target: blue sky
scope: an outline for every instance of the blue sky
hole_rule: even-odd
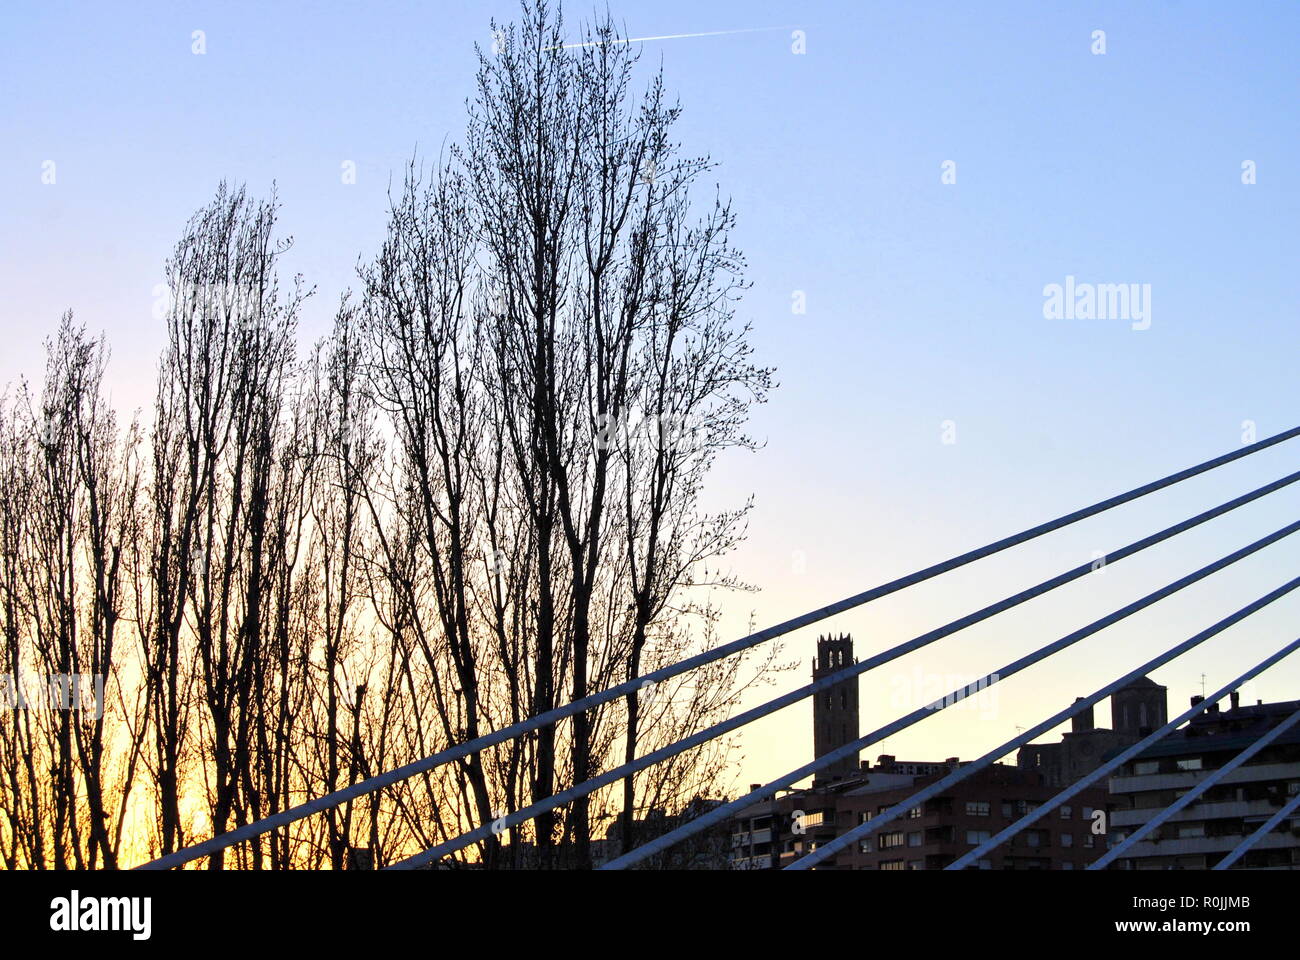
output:
[[[751,536],[733,566],[763,592],[728,604],[727,632],[785,618],[1240,445],[1244,420],[1265,437],[1300,422],[1296,399],[1300,126],[1296,105],[1300,8],[1288,3],[702,3],[611,1],[631,37],[769,27],[775,30],[644,43],[645,65],[660,63],[686,110],[678,129],[687,154],[712,153],[722,189],[734,199],[753,286],[739,309],[783,384],[752,424],[765,449],[721,463],[711,495],[720,506],[756,494]],[[477,43],[490,43],[488,20],[516,14],[506,3],[175,3],[7,5],[0,24],[0,281],[5,293],[0,383],[41,373],[41,343],[65,308],[111,339],[113,394],[123,410],[148,404],[161,330],[151,311],[163,261],[186,219],[224,176],[281,192],[283,227],[296,241],[286,264],[319,290],[303,321],[304,341],[326,332],[332,307],[380,236],[389,177],[418,149],[428,156],[461,134]],[[1004,688],[994,709],[927,721],[879,749],[921,760],[974,755],[1294,575],[1300,547],[1286,542]],[[864,730],[883,724],[914,673],[972,678],[1293,519],[1300,496],[1284,492],[1190,536],[863,680]],[[1166,494],[826,625],[856,635],[860,655],[897,642],[1293,469],[1296,449],[1283,446]],[[1296,635],[1300,598],[1292,598],[1156,675],[1180,707],[1206,674],[1211,688]],[[1150,284],[1152,324],[1043,317],[1044,286],[1077,282]],[[812,747],[806,709],[789,709],[747,738],[743,780],[765,779],[806,760]],[[1257,682],[1265,700],[1298,696],[1299,664]],[[815,629],[786,644],[805,677]],[[342,162],[357,163],[357,183],[341,183]],[[805,31],[806,54],[792,53],[792,29]],[[192,31],[204,30],[207,53],[192,54]],[[1093,54],[1093,31],[1105,30],[1106,54]],[[1257,183],[1242,184],[1242,162],[1254,162]],[[941,443],[942,422],[954,423],[957,443]],[[944,162],[955,163],[956,184],[941,183]],[[42,184],[43,163],[53,160],[57,182]],[[806,313],[791,312],[796,290],[806,298]]]

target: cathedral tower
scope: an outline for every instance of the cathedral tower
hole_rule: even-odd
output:
[[[819,757],[859,738],[858,680],[854,676],[814,695],[814,754]],[[841,635],[837,637],[819,637],[817,643],[817,656],[813,663],[813,679],[815,680],[855,663],[851,636]],[[858,753],[849,756],[815,773],[814,786],[855,776],[858,771]]]

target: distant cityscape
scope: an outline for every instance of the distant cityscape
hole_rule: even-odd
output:
[[[1168,690],[1144,677],[1111,695],[1111,727],[1096,727],[1092,707],[1081,712],[1058,743],[1032,743],[1019,749],[1015,764],[994,764],[920,805],[859,844],[823,862],[818,868],[870,870],[940,870],[1168,721]],[[968,867],[987,870],[1072,870],[1084,868],[1300,707],[1300,701],[1243,706],[1234,692],[1227,710],[1217,704],[1127,762],[1113,775],[1086,789]],[[779,869],[965,764],[957,756],[938,761],[906,761],[882,754],[874,765],[851,759],[829,769],[807,789],[793,790],[748,808],[733,820],[728,868]],[[1292,728],[1111,864],[1112,869],[1209,869],[1300,791],[1300,732]],[[814,753],[820,756],[859,738],[857,683],[851,679],[814,700]],[[1300,869],[1300,814],[1282,821],[1233,867],[1240,869]],[[853,662],[851,637],[819,637],[813,678]]]

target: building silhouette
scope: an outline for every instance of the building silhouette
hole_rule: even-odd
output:
[[[816,694],[813,699],[814,757],[819,757],[856,740],[860,736],[859,725],[858,677],[852,677]],[[814,681],[854,664],[852,636],[842,634],[837,637],[819,637],[817,641],[817,655],[811,666]],[[814,787],[855,777],[858,771],[857,751],[818,772],[814,781]]]

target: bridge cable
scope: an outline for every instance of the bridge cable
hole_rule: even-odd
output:
[[[1282,820],[1295,813],[1300,804],[1300,793],[1296,793],[1284,806],[1246,838],[1226,856],[1219,861],[1212,869],[1216,870],[1226,870],[1242,856],[1261,839],[1277,826]]]

